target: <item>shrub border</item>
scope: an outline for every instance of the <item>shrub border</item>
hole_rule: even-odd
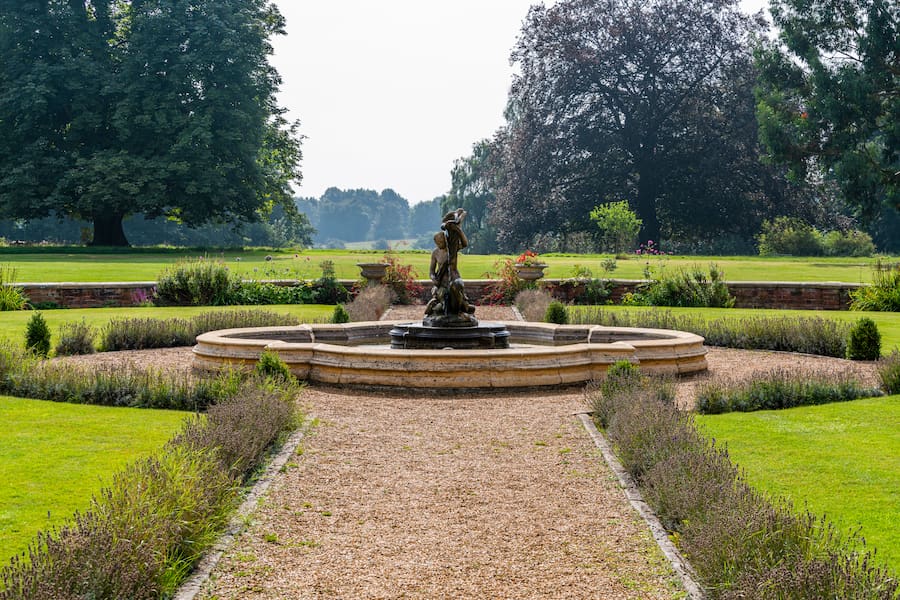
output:
[[[625,496],[631,505],[646,523],[655,541],[679,578],[690,599],[701,600],[706,597],[695,578],[693,568],[670,539],[668,533],[656,515],[644,499],[636,483],[620,463],[608,441],[596,427],[590,412],[580,412],[575,414],[602,455],[606,463],[616,476]]]
[[[259,501],[267,492],[276,477],[287,462],[294,454],[306,435],[311,422],[305,418],[303,424],[286,439],[277,453],[270,457],[263,472],[246,494],[241,504],[234,512],[227,528],[210,548],[206,550],[202,559],[195,565],[191,575],[180,585],[171,600],[194,600],[211,578],[212,573],[235,540],[247,527],[248,518],[259,509]]]

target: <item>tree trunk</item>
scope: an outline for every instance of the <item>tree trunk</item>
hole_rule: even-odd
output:
[[[660,244],[660,225],[657,213],[657,199],[659,187],[659,182],[653,173],[654,166],[652,161],[641,161],[638,173],[639,178],[637,191],[636,212],[642,220],[642,224],[639,234],[640,243],[646,245],[650,240],[658,250]]]
[[[124,215],[120,214],[110,213],[111,214],[93,215],[93,238],[90,244],[92,246],[130,246],[125,235],[122,223]]]

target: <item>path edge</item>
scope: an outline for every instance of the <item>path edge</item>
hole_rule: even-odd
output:
[[[180,585],[172,600],[194,600],[210,579],[213,571],[236,538],[247,526],[250,516],[256,511],[258,504],[290,457],[295,453],[297,448],[307,433],[309,422],[307,421],[288,437],[277,453],[270,460],[263,473],[249,491],[235,513],[225,531],[197,564],[191,576]]]
[[[581,422],[597,448],[599,448],[606,463],[616,476],[625,495],[632,506],[646,522],[656,543],[680,579],[690,600],[704,600],[706,596],[701,587],[694,578],[692,567],[669,538],[667,532],[656,515],[644,500],[635,482],[622,465],[616,456],[607,440],[596,427],[592,418],[592,414],[588,412],[580,412],[575,414]]]

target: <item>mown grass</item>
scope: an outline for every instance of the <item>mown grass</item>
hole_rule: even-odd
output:
[[[91,253],[79,248],[73,249],[44,250],[28,253],[18,249],[0,249],[0,261],[18,269],[18,282],[153,281],[167,267],[184,258],[203,256],[222,260],[245,278],[317,278],[321,274],[319,263],[326,259],[334,262],[337,277],[343,279],[357,279],[360,273],[356,263],[379,261],[385,251],[369,250],[269,250],[259,249],[212,251],[174,251],[154,252],[143,249],[118,253]],[[728,281],[822,281],[871,282],[874,258],[714,257],[682,256],[651,257],[647,258],[630,255],[627,259],[617,260],[618,267],[610,276],[626,279],[641,279],[646,265],[673,269],[698,264],[718,263]],[[548,254],[540,256],[549,266],[545,276],[552,278],[573,277],[575,265],[590,268],[596,276],[603,276],[602,262],[610,255],[594,254]],[[467,279],[481,278],[486,272],[493,271],[497,260],[515,255],[465,255],[459,263],[462,276]],[[402,251],[398,253],[402,263],[413,265],[420,278],[427,278],[430,255],[428,251]],[[897,262],[889,257],[886,262]]]
[[[63,323],[78,322],[84,319],[86,323],[98,330],[112,319],[141,318],[166,319],[171,318],[187,318],[207,312],[227,310],[250,310],[259,309],[279,313],[288,313],[296,316],[302,321],[320,321],[330,317],[335,307],[322,305],[268,305],[263,307],[139,307],[52,310],[41,311],[52,333],[51,347],[55,347],[58,341],[59,329]],[[27,322],[31,316],[31,311],[9,311],[0,313],[0,340],[7,340],[15,344],[23,344]]]
[[[158,449],[177,432],[188,413],[175,411],[100,407],[57,403],[0,396],[0,480],[3,484],[0,488],[0,562],[4,563],[12,556],[24,550],[38,531],[63,523],[76,511],[88,507],[91,496],[110,483],[112,475],[125,465]]]
[[[900,348],[900,313],[835,311],[781,310],[773,309],[695,308],[622,306],[604,306],[603,310],[618,311],[626,311],[637,314],[641,311],[670,311],[676,315],[692,315],[707,319],[739,319],[753,317],[782,317],[786,318],[809,317],[813,316],[850,323],[854,323],[861,317],[866,316],[875,321],[882,336],[882,354],[888,354],[892,348],[896,347]],[[578,306],[573,306],[568,309],[574,311],[583,310]]]
[[[868,545],[877,549],[877,556],[896,571],[900,569],[900,526],[897,521],[900,510],[900,395],[835,404],[775,411],[699,416],[695,419],[703,432],[727,446],[732,459],[745,470],[751,483],[770,494],[788,498],[799,508],[807,507],[815,513],[826,515],[840,527],[848,531],[859,527]]]

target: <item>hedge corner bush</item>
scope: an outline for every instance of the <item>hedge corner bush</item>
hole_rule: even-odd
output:
[[[37,356],[45,358],[49,355],[50,349],[51,332],[43,316],[40,312],[34,312],[28,322],[26,329],[26,349],[32,352]]]
[[[873,320],[867,317],[862,317],[851,327],[847,345],[847,358],[854,360],[878,360],[881,355],[881,336],[876,324]]]
[[[43,600],[53,598],[120,598],[147,600],[170,597],[223,530],[238,500],[240,487],[258,467],[269,449],[299,422],[295,399],[299,387],[288,382],[254,378],[242,380],[231,374],[219,387],[204,418],[197,416],[187,420],[180,433],[155,455],[131,465],[114,477],[111,485],[93,498],[88,511],[76,514],[68,524],[39,534],[25,555],[13,559],[0,573],[0,600]]]
[[[727,451],[704,438],[694,426],[691,415],[677,408],[666,383],[634,373],[631,368],[611,369],[607,379],[588,393],[595,416],[615,446],[624,467],[636,481],[646,499],[691,564],[710,599],[767,598],[789,598],[799,600],[829,598],[871,598],[896,600],[900,594],[900,581],[891,571],[876,564],[859,536],[842,537],[831,523],[806,512],[801,514],[785,502],[773,501],[753,489],[729,458]]]

